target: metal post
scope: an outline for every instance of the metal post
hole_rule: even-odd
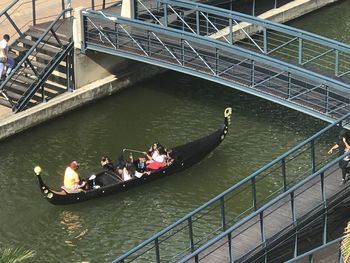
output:
[[[215,54],[215,74],[217,77],[218,73],[218,69],[219,65],[218,65],[220,60],[219,55],[220,57],[219,53],[219,49],[216,49]]]
[[[327,201],[325,187],[324,177],[324,173],[323,171],[320,175],[321,187],[322,201],[324,205],[324,221],[323,238],[323,244],[326,244],[327,240],[327,206]]]
[[[232,238],[231,233],[228,233],[228,248],[230,263],[234,262],[234,257],[232,249]]]
[[[263,43],[264,53],[267,54],[268,52],[268,45],[267,41],[268,43],[267,35],[267,31],[266,27],[264,27],[263,32]]]
[[[261,242],[264,243],[265,243],[265,238],[264,227],[263,214],[263,210],[260,214],[259,212],[260,224],[260,228]]]
[[[36,9],[35,0],[32,0],[32,10],[33,22],[33,26],[37,25],[36,24]]]
[[[329,87],[327,86],[325,86],[326,90],[325,106],[325,112],[328,113],[329,111]]]
[[[301,38],[299,38],[299,44],[298,59],[298,64],[302,65],[300,64],[302,64],[302,59],[303,59],[302,55],[303,43],[303,39]]]
[[[257,210],[256,189],[255,177],[254,177],[251,179],[252,183],[252,195],[253,203],[254,211],[256,211]]]
[[[65,8],[65,0],[61,0],[61,6],[62,10],[61,8],[62,12]],[[66,17],[66,13],[64,13],[64,19]]]
[[[195,249],[194,248],[193,232],[192,223],[192,218],[190,218],[192,217],[188,218],[188,222],[189,236],[190,244],[191,252],[194,252]],[[198,260],[198,253],[195,257],[195,261],[196,263],[200,262]]]
[[[167,11],[168,5],[166,4],[164,4],[164,26],[167,27],[168,25],[168,15]]]
[[[196,14],[196,22],[197,34],[200,35],[200,19],[199,12],[197,9]]]
[[[153,241],[155,241],[155,247],[156,261],[158,263],[160,263],[160,256],[159,245],[158,238],[157,238]]]
[[[315,151],[315,143],[313,139],[310,143],[311,145],[310,144],[311,150],[311,161],[312,169],[312,173],[315,173],[316,169]]]
[[[225,209],[224,204],[225,204],[224,199],[224,197],[221,197],[220,200],[221,216],[222,231],[225,231],[226,229],[225,213]]]
[[[251,86],[254,86],[255,82],[255,62],[253,59],[251,62]]]
[[[94,0],[91,0],[91,9],[94,10],[95,10],[95,4]]]
[[[102,8],[105,9],[106,7],[106,2],[107,1],[103,0]]]
[[[284,158],[280,161],[282,161],[282,168],[281,166],[282,170],[283,183],[283,187],[285,193],[287,190],[287,185],[286,170],[286,165],[285,158]]]
[[[288,92],[288,99],[291,98],[291,92],[292,82],[291,84],[292,81],[291,74],[292,73],[288,72],[288,90],[287,88]]]
[[[234,41],[233,40],[233,30],[232,26],[233,28],[233,23],[231,17],[229,20],[229,40],[232,45]]]
[[[182,38],[181,40],[181,54],[182,66],[185,66],[185,56],[184,52],[185,48],[184,47],[184,42]]]
[[[339,50],[334,51],[336,52],[335,55],[335,76],[338,77],[339,73]]]
[[[252,16],[255,16],[255,5],[256,1],[254,0],[253,1],[252,14]]]
[[[276,10],[277,6],[277,0],[275,0],[274,7]]]

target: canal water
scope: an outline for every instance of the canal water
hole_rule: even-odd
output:
[[[139,243],[253,172],[325,126],[323,122],[295,111],[214,83],[173,72],[167,72],[131,88],[41,125],[19,135],[1,142],[0,191],[0,247],[22,247],[36,251],[35,262],[109,262],[128,249]],[[61,207],[51,205],[41,196],[33,170],[35,164],[42,167],[44,180],[52,187],[57,188],[61,185],[65,167],[73,159],[80,163],[80,175],[85,176],[100,170],[99,161],[101,156],[107,154],[115,161],[123,148],[145,150],[152,142],[157,141],[168,147],[184,143],[205,135],[219,127],[223,120],[223,111],[228,105],[233,108],[232,123],[227,137],[217,149],[199,164],[181,173],[136,188],[124,193],[79,204]],[[350,17],[343,11],[350,7],[350,3],[345,1],[290,24],[327,36],[350,42],[342,36],[348,29],[345,25],[350,23]]]

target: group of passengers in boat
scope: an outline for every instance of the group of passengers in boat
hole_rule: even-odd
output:
[[[167,151],[162,145],[156,142],[152,144],[148,151],[144,152],[143,151],[144,157],[139,157],[135,161],[131,153],[128,160],[124,160],[124,158],[119,158],[118,162],[115,165],[108,156],[102,156],[100,163],[103,169],[114,172],[122,181],[127,181],[133,178],[134,176],[139,178],[145,174],[149,175],[153,171],[160,169],[173,163],[174,159],[172,150]],[[64,178],[64,184],[63,189],[68,192],[71,191],[78,191],[86,188],[86,182],[81,179],[78,173],[78,164],[76,161],[72,161],[67,167],[65,171]]]
[[[151,172],[170,165],[174,160],[172,156],[172,150],[167,151],[161,144],[157,143],[153,143],[147,152],[143,152],[144,157],[139,157],[135,161],[131,153],[128,160],[121,158],[118,161],[115,166],[108,156],[103,156],[101,160],[101,166],[106,170],[113,171],[124,181],[130,180],[135,176],[139,178],[145,174],[150,174]]]

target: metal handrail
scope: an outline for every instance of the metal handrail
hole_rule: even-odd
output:
[[[148,245],[152,243],[166,233],[185,222],[201,211],[220,200],[228,194],[232,192],[240,187],[246,183],[252,180],[264,171],[267,170],[283,160],[288,156],[307,145],[314,141],[323,134],[334,127],[340,124],[341,125],[344,120],[350,117],[350,112],[341,118],[337,121],[329,125],[309,138],[303,142],[292,148],[268,164],[259,169],[255,172],[249,176],[245,178],[233,186],[224,191],[218,195],[199,207],[169,226],[165,228],[159,232],[124,254],[116,259],[113,263],[119,262],[123,262],[123,260],[137,251]],[[261,208],[254,213],[255,214],[262,209]],[[252,219],[252,216],[248,217]],[[223,234],[219,235],[222,236]]]
[[[63,10],[48,27],[41,36],[26,53],[26,54],[11,72],[7,79],[11,79],[18,69],[20,69],[22,66],[26,61],[31,54],[37,47],[41,42],[48,34],[52,29],[60,18],[67,12],[69,12],[73,10],[72,8],[68,8],[68,9]],[[6,83],[6,81],[4,81],[0,86],[0,90],[3,90]]]
[[[255,217],[260,215],[267,209],[271,207],[279,201],[295,192],[299,188],[318,176],[319,176],[329,169],[335,165],[346,156],[350,156],[350,152],[348,152],[343,154],[337,158],[328,163],[323,167],[308,177],[304,179],[295,185],[285,192],[281,194],[269,202],[264,205],[260,208],[236,224],[232,226],[225,231],[215,237],[202,246],[200,247],[190,254],[181,259],[178,263],[184,263],[196,257],[197,258],[199,254],[207,249],[222,239],[227,236],[242,225]],[[326,200],[323,201],[326,202]],[[294,223],[294,218],[293,221]]]
[[[220,18],[228,24],[218,24],[214,31],[211,36],[204,32],[204,36],[211,37],[217,33],[217,27],[221,26],[221,29],[230,28],[227,33],[230,37],[230,42],[233,46],[238,44],[232,40],[233,32],[233,23],[238,24],[236,20],[248,23],[258,28],[257,32],[262,32],[261,47],[241,28],[238,30],[243,30],[252,43],[254,48],[262,53],[271,55],[278,53],[279,47],[268,50],[268,43],[269,39],[267,34],[267,30],[276,31],[280,34],[286,34],[294,40],[288,41],[280,46],[281,47],[288,43],[296,42],[293,51],[297,52],[297,57],[290,56],[287,58],[297,59],[296,63],[301,66],[312,64],[318,68],[322,68],[327,71],[330,70],[335,77],[342,77],[350,73],[347,69],[350,67],[349,62],[342,66],[341,56],[350,57],[350,46],[344,43],[340,42],[305,31],[293,28],[285,25],[236,12],[220,8],[194,2],[181,0],[154,0],[145,2],[148,4],[157,3],[155,10],[162,10],[161,4],[164,6],[164,17],[165,23],[160,23],[158,19],[151,21],[163,26],[187,32],[187,28],[194,34],[203,35],[199,29],[200,21],[200,14],[206,18],[205,14],[209,14],[216,18],[219,18],[219,22],[215,21],[216,24],[220,22]],[[193,29],[188,27],[189,23],[185,23],[186,27],[174,26],[166,22],[171,13],[165,10],[167,8],[173,9],[174,5],[182,9],[187,8],[196,14]],[[327,49],[315,56],[311,55],[312,59],[303,60],[305,55],[310,55],[304,47],[306,40],[316,44],[315,46]],[[320,58],[332,55],[331,60],[332,68],[328,64],[329,58],[324,65]],[[141,0],[133,0],[134,5],[138,4]],[[145,8],[148,15],[152,10]],[[182,16],[176,16],[179,20],[183,21]],[[227,41],[225,35],[221,36]],[[286,53],[282,53],[282,58]]]
[[[311,256],[316,253],[334,244],[339,243],[345,238],[343,236],[328,242],[327,243],[320,246],[302,254],[287,261],[284,263],[291,263],[296,262],[306,257]],[[341,262],[343,261],[338,261]]]

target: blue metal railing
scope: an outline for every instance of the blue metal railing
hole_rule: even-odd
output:
[[[330,141],[330,137],[338,126],[347,125],[350,120],[350,112],[347,115],[323,129],[308,139],[293,148],[233,186],[174,223],[119,257],[114,262],[174,262],[184,258],[183,262],[191,258],[198,260],[198,255],[217,241],[225,237],[230,241],[232,237],[232,231],[257,216],[263,215],[263,211],[282,198],[293,193],[297,187],[324,173],[325,169],[333,167],[339,159],[329,159],[325,154],[328,148],[323,142]],[[258,194],[264,191],[270,179],[276,187],[268,197],[260,199]],[[245,206],[237,209],[237,205],[242,206],[242,200],[245,200]],[[208,243],[211,237],[218,236]],[[294,213],[293,218],[297,219]],[[261,239],[266,240],[267,236]],[[270,204],[265,204],[270,200]],[[263,231],[259,234],[263,236]],[[162,248],[167,252],[162,252]],[[320,169],[326,163],[328,164]]]
[[[89,49],[116,55],[179,71],[206,79],[276,102],[327,121],[333,121],[350,111],[349,95],[350,91],[349,85],[345,83],[287,63],[265,55],[209,38],[178,30],[140,21],[132,20],[103,12],[85,11],[83,14],[84,32],[83,49]]]
[[[343,239],[343,237],[342,237],[335,239],[324,244],[303,254],[296,257],[290,260],[286,261],[286,263],[290,263],[297,262],[300,260],[306,260],[311,263],[312,262],[314,262],[314,256],[318,254],[323,252],[323,250],[327,249],[332,246],[336,245],[340,246],[339,245]],[[338,258],[337,262],[339,263],[343,262],[341,252],[340,254],[339,248],[335,250],[338,252]]]
[[[322,71],[327,75],[342,79],[343,81],[350,82],[350,46],[346,44],[281,24],[224,9],[189,1],[177,0],[152,0],[150,1],[134,0],[135,10],[135,18],[138,19],[183,31],[218,39],[227,43],[246,48],[275,57],[291,63],[297,64],[317,72]]]
[[[249,230],[252,225],[259,224],[261,243],[255,246],[263,246],[267,239],[268,239],[274,235],[267,235],[264,231],[268,215],[270,221],[282,205],[290,205],[290,216],[292,220],[290,221],[289,225],[294,226],[297,224],[298,220],[308,213],[308,210],[301,216],[296,213],[295,207],[297,204],[296,198],[299,197],[301,204],[303,201],[303,194],[308,188],[306,190],[301,188],[309,184],[315,185],[320,184],[319,193],[320,191],[320,199],[317,203],[317,205],[327,207],[327,199],[325,187],[326,179],[334,177],[338,178],[338,174],[333,169],[337,164],[341,160],[346,156],[350,156],[350,153],[348,152],[326,164],[326,165],[316,172],[295,185],[291,188],[246,217],[242,220],[189,254],[177,261],[179,263],[184,263],[193,260],[197,263],[202,255],[204,257],[216,252],[216,248],[211,249],[212,246],[217,243],[227,239],[221,246],[228,246],[226,252],[226,257],[230,258],[230,262],[234,262],[235,259],[245,255],[245,253],[241,254],[237,251],[232,250],[232,245],[235,241],[235,238],[240,235],[244,235]],[[233,256],[235,252],[240,256]],[[222,249],[220,255],[222,258]]]

